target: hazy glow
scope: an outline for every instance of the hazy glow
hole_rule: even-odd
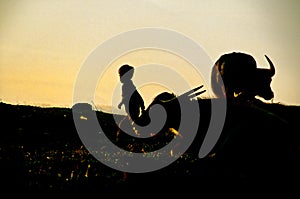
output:
[[[300,2],[296,0],[263,1],[257,0],[248,0],[242,1],[236,0],[212,1],[208,0],[200,1],[196,0],[184,1],[163,0],[101,1],[5,1],[0,3],[0,97],[2,101],[13,103],[58,106],[71,106],[74,81],[81,65],[91,52],[98,45],[117,34],[137,28],[150,27],[159,27],[171,29],[183,33],[203,46],[213,61],[217,60],[221,54],[234,51],[240,51],[249,53],[253,55],[261,67],[266,67],[267,63],[264,59],[264,54],[268,55],[274,63],[276,68],[276,74],[273,79],[272,87],[275,93],[275,101],[287,104],[300,104],[300,95],[297,81],[299,73],[298,60],[300,56],[300,26],[298,25],[300,17]],[[156,52],[150,51],[133,52],[114,61],[104,80],[106,84],[99,83],[95,98],[95,103],[109,105],[111,101],[112,91],[119,81],[116,71],[120,64],[126,62],[138,66],[151,63],[155,63],[173,67],[188,78],[192,85],[199,85],[198,79],[191,70],[181,70],[188,68],[188,63],[167,53]],[[154,86],[146,86],[140,89],[148,104],[158,92],[164,91],[164,87]],[[101,91],[104,95],[96,95]]]

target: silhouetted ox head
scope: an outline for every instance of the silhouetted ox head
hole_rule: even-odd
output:
[[[273,64],[269,58],[265,56],[270,66],[270,69],[261,69],[257,68],[256,62],[252,56],[244,53],[236,52],[231,53],[223,55],[217,60],[212,69],[211,80],[211,85],[214,92],[218,97],[222,97],[233,98],[237,96],[243,96],[245,100],[252,99],[256,96],[262,97],[266,100],[270,100],[275,96],[270,86],[270,84],[275,73],[275,68]]]

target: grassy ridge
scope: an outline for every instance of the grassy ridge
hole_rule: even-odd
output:
[[[83,145],[77,133],[73,119],[72,110],[67,108],[44,108],[31,106],[13,105],[1,103],[0,108],[1,113],[0,118],[1,123],[0,146],[1,175],[4,183],[3,190],[21,190],[27,192],[46,191],[87,192],[100,191],[109,192],[122,191],[133,192],[137,190],[151,189],[160,190],[169,190],[177,186],[183,191],[198,192],[192,188],[196,182],[199,186],[212,187],[230,186],[232,185],[244,188],[263,186],[264,182],[279,186],[299,179],[300,158],[299,151],[300,147],[299,122],[300,107],[277,104],[258,104],[254,106],[246,106],[234,103],[228,105],[226,121],[222,134],[213,151],[205,158],[199,159],[197,155],[207,128],[209,123],[210,100],[200,100],[199,103],[204,116],[200,124],[199,132],[190,148],[179,159],[169,166],[157,171],[142,174],[126,173],[109,168],[95,159]],[[111,114],[97,111],[98,120],[107,136],[116,144],[115,135],[117,127]],[[127,147],[129,142],[119,142],[119,146]],[[131,143],[139,143],[136,139]],[[158,143],[165,141],[157,139]]]

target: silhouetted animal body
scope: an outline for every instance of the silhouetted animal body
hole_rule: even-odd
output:
[[[174,138],[174,136],[178,135],[178,129],[180,125],[181,119],[181,106],[180,101],[185,99],[187,103],[192,103],[192,98],[194,98],[205,92],[205,90],[199,91],[203,86],[203,84],[179,96],[172,93],[166,92],[161,93],[154,98],[152,102],[144,112],[140,118],[139,124],[142,126],[150,125],[152,118],[153,120],[158,119],[152,117],[160,117],[159,115],[150,117],[151,113],[151,109],[156,105],[160,105],[165,111],[167,117],[165,122],[158,132],[147,129],[147,131],[140,131],[139,134],[146,135],[147,138],[132,137],[121,130],[118,139],[120,141],[118,146],[128,150],[126,147],[133,144],[133,147],[129,150],[136,152],[144,152],[148,150],[152,151],[156,150],[164,146]],[[132,128],[137,131],[139,131],[139,128],[135,128],[135,124],[133,124]],[[124,125],[132,125],[127,123],[126,123],[124,121]],[[150,135],[154,133],[156,135]]]

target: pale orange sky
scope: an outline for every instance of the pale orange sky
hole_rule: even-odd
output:
[[[120,33],[138,28],[151,27],[165,28],[180,32],[200,44],[214,62],[224,53],[238,51],[249,53],[255,57],[259,66],[268,67],[263,54],[269,55],[276,67],[276,74],[273,79],[272,86],[275,93],[274,102],[300,105],[300,95],[298,85],[300,46],[300,26],[298,25],[300,17],[300,2],[296,0],[279,1],[237,0],[212,1],[208,0],[173,1],[169,0],[93,1],[49,1],[12,0],[0,3],[0,97],[2,101],[11,103],[39,105],[62,106],[71,107],[72,101],[73,89],[77,74],[83,62],[98,45]],[[166,53],[150,51],[142,51],[118,58],[112,62],[111,69],[110,84],[105,86],[100,81],[95,98],[95,103],[112,104],[112,88],[117,90],[118,76],[114,72],[123,61],[139,66],[154,61],[158,64],[172,66],[189,65],[182,60]],[[164,89],[154,86],[141,88],[141,92],[148,104],[154,95]],[[190,76],[188,70],[186,75],[191,85],[197,85],[198,81],[197,77]],[[99,91],[104,95],[98,96]],[[114,101],[121,100],[115,97]]]

